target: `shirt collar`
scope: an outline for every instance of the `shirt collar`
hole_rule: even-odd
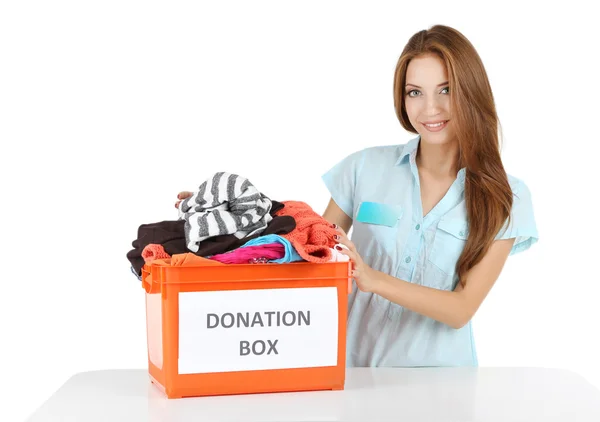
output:
[[[420,140],[420,135],[411,140],[403,146],[398,159],[396,162],[396,165],[400,165],[407,162],[412,162],[416,166],[416,156]],[[465,175],[466,170],[464,167],[459,170],[457,174],[457,178],[462,185],[464,185]]]
[[[415,160],[420,140],[420,135],[415,138],[411,139],[407,144],[403,145],[402,150],[398,159],[395,164],[398,165],[408,161],[406,157],[412,158],[413,162]]]

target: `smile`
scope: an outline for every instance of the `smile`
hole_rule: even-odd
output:
[[[422,124],[425,128],[431,132],[437,132],[441,130],[447,126],[448,120],[444,120],[446,121],[442,121],[434,123],[422,123]]]

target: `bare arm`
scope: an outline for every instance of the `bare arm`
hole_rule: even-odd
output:
[[[346,234],[348,233],[353,223],[353,221],[351,217],[344,213],[341,208],[337,205],[333,199],[330,199],[328,206],[323,214],[323,218],[330,223],[335,224],[342,228]]]
[[[377,281],[372,292],[406,308],[439,321],[457,329],[468,323],[474,315],[498,278],[509,254],[515,239],[496,240],[481,261],[466,273],[464,288],[459,282],[455,291],[446,291],[415,284],[393,277],[381,272],[376,272]]]
[[[449,291],[416,284],[394,277],[370,267],[364,263],[353,242],[349,240],[343,231],[338,229],[341,236],[339,243],[344,244],[347,248],[340,251],[350,257],[354,264],[353,275],[359,289],[366,292],[371,292],[401,306],[457,329],[462,327],[470,321],[497,280],[508,257],[515,240],[514,238],[494,241],[489,249],[480,262],[468,271],[462,280],[464,285],[458,283],[454,291]]]

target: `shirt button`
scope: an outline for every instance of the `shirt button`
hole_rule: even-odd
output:
[[[460,236],[464,236],[464,231],[460,231],[459,234]]]
[[[420,228],[420,224],[417,224],[415,227],[416,230],[419,230]]]
[[[405,260],[406,263],[410,263],[411,261],[411,257],[406,257]]]

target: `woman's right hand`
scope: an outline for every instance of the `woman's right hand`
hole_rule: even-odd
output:
[[[175,208],[179,208],[180,203],[187,198],[192,196],[193,194],[193,192],[185,191],[181,191],[177,196],[178,200],[175,204]]]

